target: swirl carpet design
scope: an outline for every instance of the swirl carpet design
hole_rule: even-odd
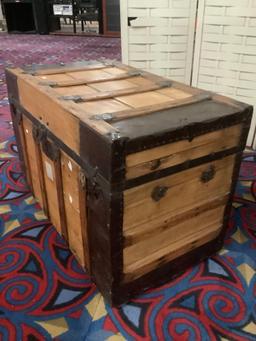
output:
[[[65,243],[45,216],[42,210],[29,191],[19,165],[17,150],[12,131],[5,86],[0,84],[0,114],[0,276],[0,341],[26,340],[87,341],[116,340],[186,340],[190,341],[233,340],[256,340],[256,153],[250,152],[244,154],[239,180],[234,198],[232,213],[225,245],[221,252],[195,267],[189,269],[176,279],[154,290],[150,290],[118,309],[113,309],[106,305],[94,284],[79,265]],[[31,50],[41,51],[52,41],[53,46],[66,45],[65,37],[51,37],[31,36]],[[0,35],[0,39],[11,44],[22,44],[26,37]],[[82,46],[86,46],[87,38],[77,38],[71,43],[77,46],[77,51],[82,54]],[[8,61],[19,60],[17,54],[13,60],[11,54],[8,50],[3,57]],[[56,48],[55,54],[51,59],[58,59]],[[7,64],[0,59],[1,67]],[[25,52],[18,49],[16,54]]]

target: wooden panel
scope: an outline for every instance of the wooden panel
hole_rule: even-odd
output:
[[[25,135],[24,129],[23,122],[24,115],[22,115],[22,119],[21,120],[18,124],[18,130],[20,138],[21,147],[23,152],[23,156],[24,160],[23,159],[24,164],[26,180],[31,189],[32,189],[32,181],[31,177],[29,164],[28,157],[28,149],[26,144]]]
[[[132,104],[140,107],[136,108],[133,108],[133,110],[124,110],[116,113],[111,120],[111,122],[119,121],[124,120],[128,118],[136,117],[148,114],[179,107],[195,103],[206,101],[211,99],[211,95],[207,93],[200,93],[196,95],[181,99],[175,100],[169,97],[154,92],[160,96],[156,96],[158,95],[152,97],[144,96],[152,92],[147,92],[142,94],[144,97],[144,101],[142,103],[137,97],[131,100]],[[128,97],[132,96],[123,96],[128,99],[124,102],[131,102]],[[123,98],[123,97],[115,97],[119,100]],[[155,102],[150,104],[147,105],[147,101],[148,102]],[[139,96],[138,94],[133,96]],[[148,101],[147,100],[148,97]]]
[[[24,135],[25,139],[27,148],[27,155],[28,161],[31,177],[32,183],[33,193],[40,204],[42,208],[44,208],[47,212],[47,206],[45,194],[43,177],[42,168],[41,154],[39,146],[35,142],[32,133],[33,126],[31,121],[24,115],[23,120]]]
[[[132,254],[125,250],[124,251],[124,261],[128,263],[124,263],[124,281],[126,282],[131,281],[157,268],[166,263],[183,255],[216,238],[219,234],[222,226],[215,223],[216,224],[206,226],[199,231],[195,233],[173,243],[152,253],[146,257],[145,255],[133,263],[130,262],[129,257]]]
[[[171,253],[183,246],[190,243],[186,240],[194,241],[199,237],[203,237],[210,231],[218,231],[222,224],[225,205],[208,210],[187,220],[180,223],[174,224],[169,228],[156,235],[146,238],[142,241],[124,249],[124,273],[134,272],[143,265],[149,264],[158,259],[160,253],[162,258],[167,254]]]
[[[51,221],[59,233],[62,234],[61,222],[60,207],[58,195],[57,180],[57,167],[56,162],[54,162],[50,159],[43,153],[42,154],[42,158],[44,175],[44,179],[47,198],[48,206],[48,211],[49,217]]]
[[[75,152],[79,155],[79,119],[66,110],[60,101],[53,99],[51,93],[49,93],[46,87],[37,85],[37,88],[31,81],[28,76],[24,75],[23,77],[19,77],[18,80],[19,96],[21,105],[36,118],[46,124],[51,131],[61,140],[71,148]]]
[[[104,70],[104,71],[112,75],[118,75],[122,74],[126,72],[126,70],[116,67],[111,67]]]
[[[44,80],[56,82],[67,81],[75,79],[69,75],[68,75],[64,73],[62,74],[45,75],[36,76],[36,78],[41,79],[39,80]]]
[[[169,97],[174,99],[175,100],[187,98],[192,96],[191,93],[188,93],[179,89],[173,88],[167,88],[159,90],[158,91],[158,92]]]
[[[101,79],[106,79],[111,78],[111,74],[107,72],[104,71],[106,70],[93,70],[91,71],[83,71],[67,73],[68,76],[71,76],[72,79],[84,80],[85,82],[88,81],[93,81]]]
[[[225,195],[226,196],[216,198],[212,197],[207,198],[201,203],[197,203],[197,205],[186,211],[170,216],[167,212],[164,216],[163,223],[160,227],[158,218],[149,222],[151,223],[145,222],[133,228],[124,231],[124,243],[125,247],[131,246],[141,242],[149,238],[157,237],[160,234],[166,231],[166,230],[174,227],[178,224],[185,223],[189,221],[198,215],[202,214],[208,210],[217,208],[226,204],[229,198],[229,194]]]
[[[239,124],[234,126],[199,136],[191,141],[185,140],[165,145],[126,156],[126,178],[129,179],[138,177],[155,171],[156,170],[164,169],[184,162],[187,160],[191,160],[217,152],[229,149],[238,145],[240,138],[243,125]]]
[[[83,85],[81,86],[61,87],[60,88],[56,87],[54,89],[59,95],[66,96],[79,95],[83,95],[94,94],[98,92],[94,89],[88,86],[83,86]]]
[[[87,237],[86,214],[86,208],[85,203],[81,207],[81,196],[83,195],[85,199],[85,192],[81,189],[81,185],[79,179],[79,175],[80,169],[79,165],[66,154],[62,151],[61,156],[62,177],[64,201],[66,216],[67,227],[69,244],[70,249],[72,250],[81,265],[88,268],[88,254]]]
[[[154,81],[144,77],[136,77],[129,79],[129,82],[133,83],[138,86],[150,86],[155,85],[155,82]]]
[[[150,182],[134,188],[129,189],[124,192],[124,215],[123,230],[125,231],[141,224],[147,222],[149,226],[152,222],[158,226],[160,226],[164,223],[165,219],[187,211],[207,201],[209,196],[215,198],[224,196],[229,192],[232,179],[234,160],[234,155],[228,157],[192,168],[185,171]],[[152,192],[160,186],[166,187],[167,191],[165,196],[161,200],[157,202],[152,199]],[[203,172],[208,171],[210,167],[214,168],[216,173],[213,178],[208,182],[202,182],[201,179]]]
[[[74,62],[62,65],[54,65],[49,67],[49,65],[48,65],[44,68],[40,68],[34,71],[34,74],[38,76],[42,75],[63,74],[68,72],[79,71],[83,71],[87,69],[89,70],[96,69],[104,69],[109,67],[99,62],[95,62],[81,61],[76,61],[78,62]]]
[[[96,89],[100,91],[113,91],[117,90],[135,88],[136,86],[136,84],[131,82],[127,80],[118,80],[116,81],[111,81],[99,83],[93,84],[91,84],[91,87]]]
[[[76,105],[80,107],[82,108],[88,113],[92,114],[96,114],[111,113],[129,109],[129,107],[115,100],[110,99],[108,100],[102,100],[93,102],[85,103],[80,103]]]
[[[148,92],[141,94],[117,97],[118,100],[134,108],[139,108],[166,102],[168,102],[171,100],[170,97],[164,95],[157,92]]]

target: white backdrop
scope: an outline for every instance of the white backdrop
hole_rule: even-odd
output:
[[[139,68],[146,69],[158,74],[172,78],[190,84],[191,77],[193,49],[194,33],[196,13],[196,0],[121,0],[122,51],[123,62]],[[130,22],[132,26],[128,27],[127,17],[137,17]]]
[[[122,54],[123,62],[195,86],[220,93],[254,105],[256,110],[256,0],[121,0]],[[247,144],[256,148],[255,130],[256,124],[256,114],[255,112]],[[130,21],[130,26],[128,26],[128,17],[137,18]]]
[[[256,0],[200,0],[199,2],[196,39],[193,72],[192,85],[205,89],[223,94],[254,105],[256,111]],[[247,144],[256,146],[256,142],[254,135],[256,124],[256,113],[254,113],[252,125]]]

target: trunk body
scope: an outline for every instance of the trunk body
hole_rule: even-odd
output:
[[[251,121],[252,107],[225,97],[193,88],[120,64],[107,64],[99,62],[79,62],[68,65],[38,66],[6,70],[8,88],[15,130],[21,161],[31,189],[59,233],[63,235],[80,264],[89,271],[103,295],[112,305],[120,305],[141,291],[168,281],[192,265],[215,253],[222,247],[231,207],[231,201],[238,175],[241,158]]]

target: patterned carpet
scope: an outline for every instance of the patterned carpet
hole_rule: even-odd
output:
[[[37,36],[16,36],[0,35],[0,203],[0,341],[26,340],[87,341],[116,340],[187,340],[192,341],[223,340],[256,340],[256,277],[255,273],[256,259],[256,153],[245,153],[233,205],[225,246],[219,254],[183,273],[180,277],[164,286],[151,290],[118,309],[112,309],[104,304],[102,297],[78,264],[62,239],[57,233],[29,192],[20,169],[16,147],[10,120],[3,74],[3,67],[12,64],[20,65],[25,63],[67,61],[73,59],[106,57],[120,59],[120,40],[93,38]]]

